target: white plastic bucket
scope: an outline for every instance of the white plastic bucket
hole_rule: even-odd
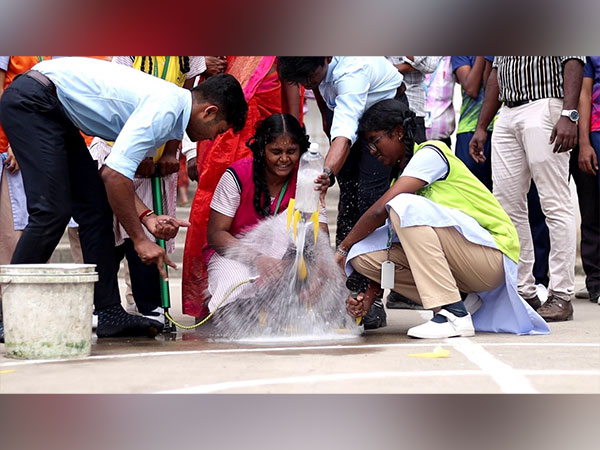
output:
[[[90,355],[91,347],[93,300],[94,284],[98,279],[94,264],[15,264],[13,265],[0,265],[0,284],[2,288],[2,303],[5,340],[5,350],[8,357],[22,359],[69,359],[82,358]]]

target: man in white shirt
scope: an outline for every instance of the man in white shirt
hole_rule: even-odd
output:
[[[100,279],[95,288],[94,301],[98,316],[97,336],[101,337],[147,335],[154,335],[157,331],[147,319],[127,314],[121,307],[114,256],[114,238],[112,228],[112,210],[127,231],[141,260],[148,264],[156,264],[164,277],[163,262],[172,266],[163,249],[147,238],[142,229],[142,222],[153,234],[176,233],[178,226],[176,220],[156,221],[135,199],[132,179],[140,162],[168,140],[181,139],[186,131],[192,140],[211,139],[230,128],[241,129],[245,122],[247,107],[240,84],[233,77],[226,75],[215,76],[191,92],[160,79],[120,65],[84,58],[62,58],[41,63],[15,80],[3,94],[0,106],[2,122],[23,174],[30,218],[13,256],[12,263],[42,263],[48,260],[57,244],[71,215],[79,223],[84,262],[96,264]],[[99,173],[81,135],[80,130],[88,135],[101,137],[114,143],[113,149]]]
[[[336,238],[336,246],[343,240],[360,217],[389,187],[392,169],[384,165],[371,155],[363,139],[358,138],[358,122],[367,108],[383,100],[396,98],[408,104],[404,90],[403,75],[384,57],[279,57],[279,75],[288,82],[302,84],[305,88],[313,90],[323,118],[324,130],[331,140],[331,145],[326,156],[324,173],[318,178],[322,191],[334,184],[336,177],[340,185]],[[377,328],[385,325],[385,313],[378,299],[374,304],[380,314],[368,314],[364,320],[365,328]]]
[[[377,102],[402,95],[405,100],[403,77],[393,65],[383,57],[279,57],[279,69],[281,77],[288,82],[301,84],[314,92],[324,120],[324,131],[329,135],[331,142],[325,161],[325,170],[328,174],[322,176],[325,184],[333,185],[335,174],[340,184],[340,197],[336,243],[341,242],[357,220],[389,186],[390,170],[370,155],[358,137],[358,122],[365,110]]]

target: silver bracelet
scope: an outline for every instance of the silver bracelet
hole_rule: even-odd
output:
[[[346,251],[342,249],[338,246],[336,249],[336,252],[340,254],[345,257],[349,256],[348,255],[348,251]]]

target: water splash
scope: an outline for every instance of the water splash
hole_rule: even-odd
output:
[[[297,226],[297,246],[290,233],[286,232],[285,214],[264,220],[252,230],[240,238],[240,245],[229,250],[225,256],[247,266],[252,274],[258,275],[260,271],[256,263],[256,251],[280,261],[266,277],[262,277],[254,284],[252,289],[246,289],[244,295],[217,311],[214,317],[214,330],[218,339],[254,342],[269,341],[294,341],[347,339],[357,337],[362,330],[346,312],[345,303],[349,292],[345,286],[345,277],[334,262],[333,253],[326,235],[322,233],[315,245],[312,223],[301,220]],[[298,265],[303,258],[306,265],[306,279],[302,280],[298,275]]]

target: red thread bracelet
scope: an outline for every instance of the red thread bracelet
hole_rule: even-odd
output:
[[[142,222],[144,218],[155,213],[150,209],[148,209],[141,213],[139,217],[140,222]]]

